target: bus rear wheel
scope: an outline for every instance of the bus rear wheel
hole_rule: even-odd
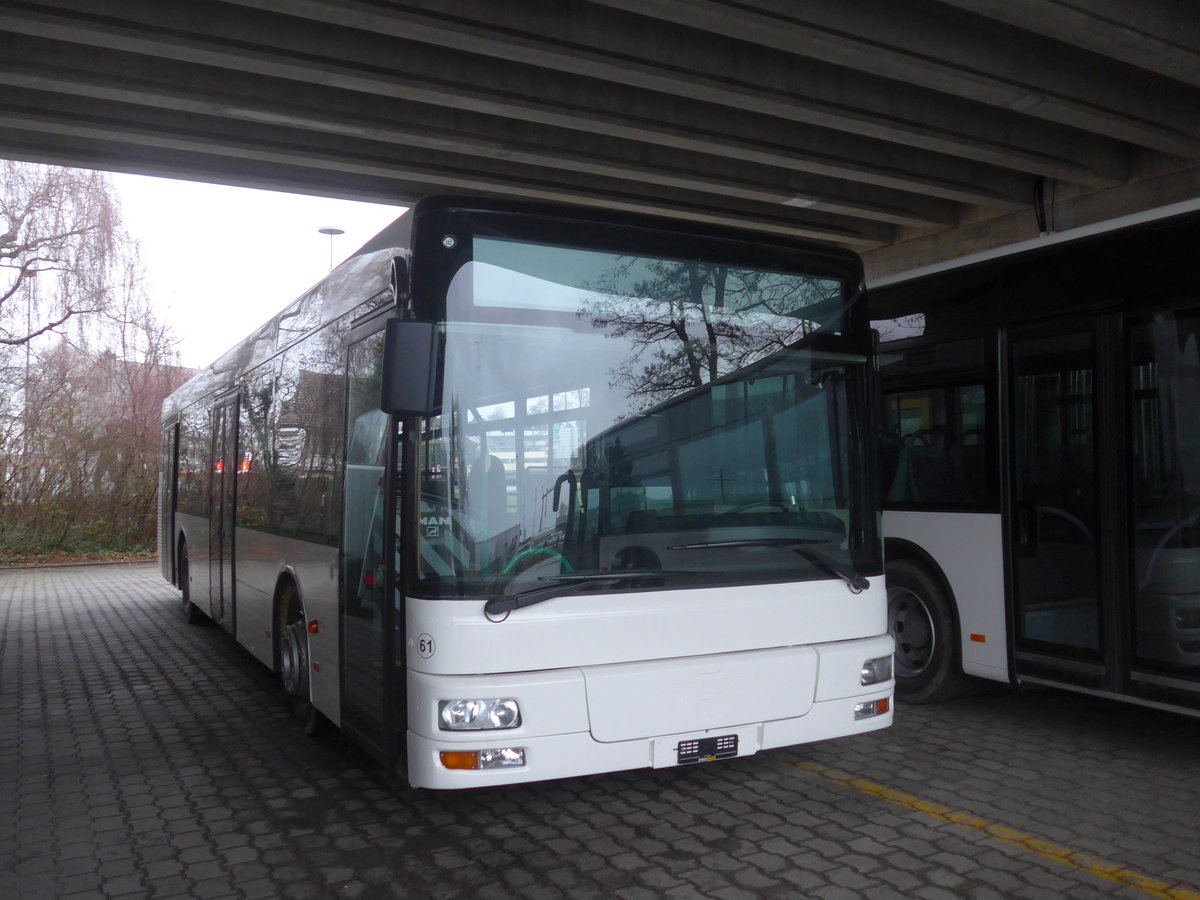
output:
[[[950,600],[937,578],[924,568],[908,560],[901,559],[887,562],[886,573],[888,608],[888,627],[896,643],[895,660],[896,695],[899,699],[912,703],[935,702],[957,696],[965,686],[965,678],[962,673],[957,638],[957,630]]]

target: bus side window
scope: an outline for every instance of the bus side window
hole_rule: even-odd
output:
[[[968,385],[955,388],[955,440],[951,447],[951,462],[964,494],[964,502],[986,503],[989,495],[987,474],[986,417],[985,391],[982,385]]]
[[[983,385],[969,385],[886,394],[886,433],[882,456],[882,480],[889,502],[962,506],[969,506],[986,501],[985,403]]]

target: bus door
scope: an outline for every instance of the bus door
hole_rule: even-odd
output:
[[[211,464],[209,551],[210,603],[209,616],[228,630],[233,630],[235,573],[234,568],[234,541],[237,461],[237,422],[238,398],[235,394],[217,403],[213,411],[213,459]]]
[[[174,543],[175,535],[175,515],[177,499],[178,477],[179,422],[175,421],[163,429],[159,456],[160,464],[157,544],[161,573],[168,582],[176,583],[176,563]]]
[[[377,329],[363,338],[354,332],[348,352],[347,404],[341,559],[341,723],[380,758],[390,757],[391,702],[403,703],[403,655],[397,649],[403,644],[395,628],[403,622],[396,607],[396,490],[397,430],[392,418],[380,410],[384,334],[379,321],[362,330]]]
[[[1131,327],[1129,338],[1129,408],[1132,576],[1129,624],[1133,690],[1151,695],[1163,688],[1188,692],[1190,706],[1200,691],[1200,441],[1200,308],[1161,311]]]
[[[1016,673],[1099,687],[1105,686],[1108,672],[1105,659],[1107,627],[1101,593],[1102,493],[1104,489],[1098,445],[1096,335],[1090,330],[1042,330],[1011,331],[1008,342],[1009,478],[1008,511],[1012,608]]]

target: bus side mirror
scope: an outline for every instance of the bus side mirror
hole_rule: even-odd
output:
[[[382,411],[395,415],[433,415],[440,407],[437,372],[439,337],[437,326],[432,323],[407,320],[391,319],[386,324],[381,405]]]

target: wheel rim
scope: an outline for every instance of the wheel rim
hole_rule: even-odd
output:
[[[281,640],[280,653],[281,678],[285,691],[294,696],[301,697],[305,695],[307,668],[307,645],[303,620],[298,620],[285,627]]]
[[[896,677],[909,678],[922,674],[930,664],[936,648],[936,632],[929,608],[920,596],[907,588],[891,588],[888,592],[888,607],[889,629],[896,643],[895,656]]]

